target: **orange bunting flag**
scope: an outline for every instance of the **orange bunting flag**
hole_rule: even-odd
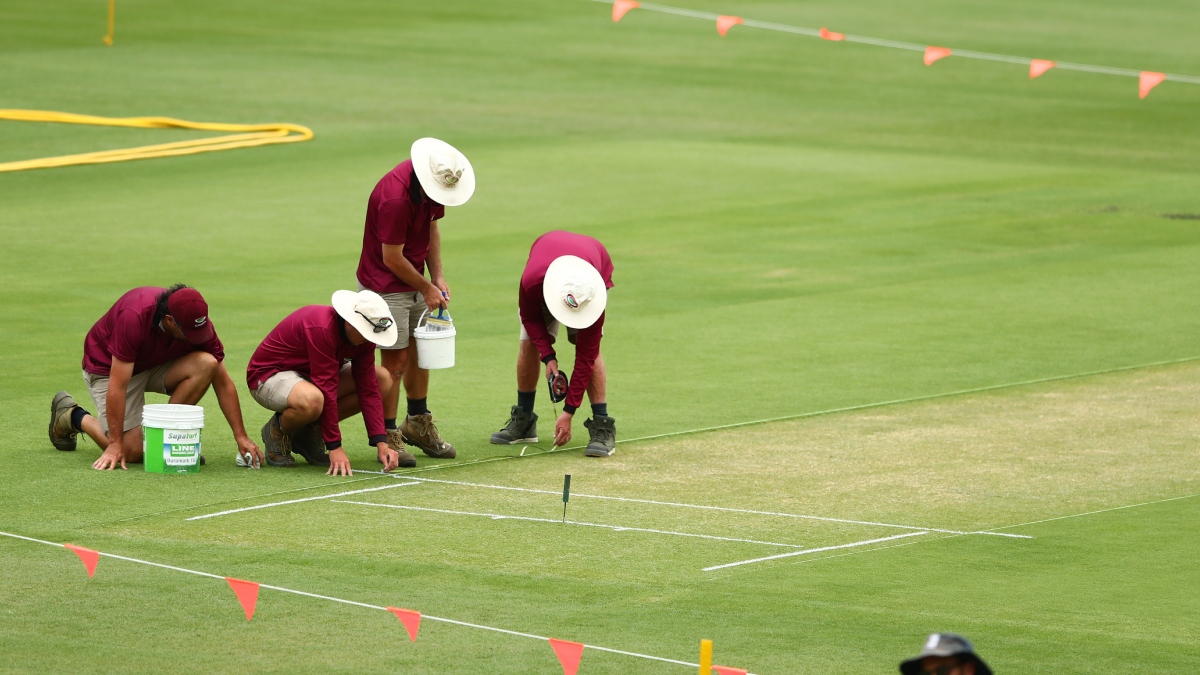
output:
[[[949,56],[953,53],[950,49],[941,47],[929,46],[925,49],[924,58],[924,63],[928,66],[941,59]]]
[[[845,34],[830,31],[823,27],[820,30],[820,37],[823,39],[833,41],[841,41],[845,39]]]
[[[1139,75],[1139,97],[1143,99],[1149,94],[1151,90],[1166,79],[1165,73],[1144,71]]]
[[[556,654],[563,668],[564,675],[576,675],[585,645],[579,643],[549,638],[549,641]]]
[[[725,36],[731,27],[743,23],[743,18],[735,16],[722,15],[717,18],[716,24],[718,32],[721,36]]]
[[[1055,67],[1055,62],[1049,60],[1033,59],[1030,64],[1030,68],[1029,75],[1030,79],[1037,78],[1049,70]]]
[[[626,13],[632,9],[639,7],[639,3],[635,0],[615,0],[613,6],[612,17],[614,22],[618,22]]]
[[[75,553],[84,564],[89,578],[92,578],[99,561],[99,552],[89,549],[68,544],[64,544],[64,547]]]
[[[415,643],[419,629],[422,614],[418,611],[391,607],[387,607],[387,610],[393,613],[401,622],[405,628],[410,638],[410,641]]]
[[[255,582],[247,581],[226,577],[226,580],[238,599],[243,608],[248,621],[252,619],[255,609],[259,592],[259,584]]]
[[[747,670],[725,666],[713,665],[712,670],[719,675],[749,675]]]

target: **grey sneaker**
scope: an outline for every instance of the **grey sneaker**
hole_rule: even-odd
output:
[[[490,438],[490,444],[504,444],[537,443],[538,439],[536,424],[538,417],[535,413],[526,411],[519,406],[512,406],[510,418],[503,429],[492,434]]]
[[[594,420],[590,419],[585,421],[584,426],[590,430],[590,440],[585,451],[585,456],[592,457],[609,457],[615,454],[615,439],[616,435],[614,418],[607,416],[598,416]]]
[[[300,454],[309,465],[329,466],[330,462],[320,430],[319,423],[312,423],[295,430],[291,435],[291,444],[293,452]]]
[[[291,438],[284,433],[279,425],[279,415],[275,413],[262,428],[262,439],[267,461],[270,466],[283,467],[293,467],[297,464],[291,454]]]
[[[71,425],[72,410],[78,406],[71,395],[65,391],[60,391],[53,398],[51,408],[51,416],[48,431],[50,440],[54,447],[61,451],[75,451],[77,446],[77,432]]]
[[[436,458],[453,458],[457,455],[455,448],[441,438],[433,421],[432,414],[428,412],[420,415],[408,415],[402,424],[400,430],[403,442],[419,448],[428,456]]]
[[[411,468],[416,466],[416,459],[414,455],[408,452],[404,446],[404,441],[402,433],[397,429],[387,430],[388,442],[389,447],[398,453],[399,457],[398,468]],[[382,460],[377,457],[377,462],[382,464]]]

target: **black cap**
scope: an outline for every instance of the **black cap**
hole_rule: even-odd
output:
[[[929,656],[940,657],[960,657],[963,661],[973,662],[976,666],[976,675],[992,675],[992,671],[980,657],[976,654],[970,641],[960,635],[949,633],[935,633],[928,637],[919,655],[902,662],[898,668],[903,675],[922,675],[922,660]]]

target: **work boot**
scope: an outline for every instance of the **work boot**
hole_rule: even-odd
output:
[[[71,418],[74,408],[78,407],[72,396],[65,391],[60,391],[53,398],[51,408],[51,417],[48,430],[50,440],[55,448],[61,451],[75,451],[77,446],[77,432],[71,425]]]
[[[329,466],[330,462],[318,423],[312,423],[295,430],[291,435],[291,444],[293,452],[300,454],[310,465]]]
[[[519,406],[513,406],[510,414],[510,418],[503,429],[492,434],[490,438],[490,444],[538,443],[536,424],[538,415]]]
[[[597,415],[594,420],[590,419],[586,420],[584,426],[590,430],[590,439],[585,451],[585,456],[592,457],[609,457],[615,454],[615,421],[613,417]]]
[[[404,439],[402,433],[397,429],[387,429],[388,446],[399,454],[399,459],[398,468],[411,468],[416,466],[416,459],[414,455],[408,452],[404,446]],[[377,457],[377,462],[382,464],[382,460]]]
[[[436,458],[453,458],[457,455],[455,448],[441,438],[432,417],[432,413],[427,412],[420,415],[408,415],[400,428],[403,442],[419,448],[428,456]]]
[[[261,434],[267,462],[270,466],[283,467],[293,467],[297,464],[291,454],[291,438],[283,432],[279,422],[279,414],[275,413],[264,426]]]

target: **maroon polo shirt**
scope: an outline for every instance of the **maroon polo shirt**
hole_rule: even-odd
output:
[[[586,261],[599,271],[607,288],[613,288],[613,265],[605,247],[596,238],[559,230],[544,234],[534,242],[520,282],[519,293],[519,309],[522,323],[544,362],[556,357],[545,322],[545,317],[549,312],[544,300],[543,287],[547,269],[554,260],[565,255],[573,255]],[[576,335],[576,358],[564,407],[565,411],[573,413],[579,406],[593,373],[595,360],[599,355],[605,317],[603,312],[592,326],[578,331]]]
[[[206,351],[220,361],[224,360],[223,346],[214,330],[212,339],[200,345],[193,345],[183,339],[177,339],[158,325],[152,324],[158,296],[168,289],[159,287],[138,287],[127,292],[95,323],[86,336],[82,366],[85,372],[109,377],[113,358],[134,364],[133,374],[138,374],[187,355],[193,351]]]
[[[337,401],[341,366],[346,360],[350,362],[365,425],[372,446],[387,440],[382,407],[382,399],[375,373],[375,344],[369,341],[357,346],[349,343],[340,319],[333,307],[313,305],[300,308],[284,319],[266,336],[254,353],[247,367],[247,382],[250,389],[255,390],[272,376],[280,372],[295,371],[316,386],[324,396],[324,405],[320,421],[322,436],[328,450],[341,447],[341,439]]]
[[[391,293],[410,292],[416,290],[400,280],[384,263],[381,245],[403,245],[403,255],[419,273],[423,275],[429,250],[431,223],[444,217],[445,207],[424,196],[419,205],[413,203],[412,191],[419,190],[410,160],[406,160],[383,177],[376,185],[368,201],[363,245],[356,277],[362,286],[378,293]]]

